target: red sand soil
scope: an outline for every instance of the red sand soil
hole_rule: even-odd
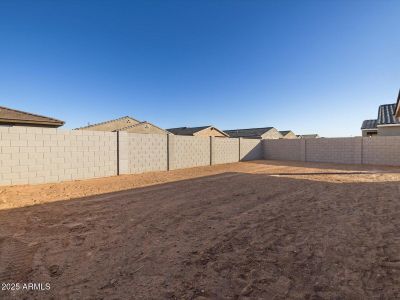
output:
[[[207,167],[52,184],[0,188],[0,283],[50,283],[50,291],[0,291],[0,298],[29,299],[372,299],[400,299],[400,168],[261,161]]]

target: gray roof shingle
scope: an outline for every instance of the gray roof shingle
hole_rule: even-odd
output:
[[[394,104],[389,104],[381,105],[379,106],[378,115],[377,125],[397,124],[399,124],[394,115],[396,106],[395,102]]]
[[[364,120],[362,124],[361,129],[377,129],[377,121],[379,120],[375,119],[370,119],[372,120]]]
[[[185,127],[173,128],[167,129],[167,131],[176,135],[192,135],[195,133],[210,127],[212,127],[211,124],[210,126],[192,127]]]
[[[224,130],[229,136],[233,138],[237,137],[256,138],[261,138],[262,135],[274,128],[275,127],[265,127],[263,128],[256,128],[242,129],[228,130]]]

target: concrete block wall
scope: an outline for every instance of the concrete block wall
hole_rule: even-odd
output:
[[[210,137],[201,137],[185,136],[169,135],[169,142],[168,146],[169,156],[169,161],[168,165],[170,170],[200,166],[210,165],[211,160],[210,147]]]
[[[300,140],[263,140],[264,159],[276,160],[290,160],[314,162],[340,163],[347,164],[366,164],[385,165],[400,166],[400,137],[367,137],[363,138],[359,137],[349,138],[328,138]]]
[[[263,159],[264,157],[263,153],[262,140],[256,139],[244,139],[240,138],[240,160],[243,161],[254,160]]]
[[[306,161],[315,162],[328,162],[333,163],[356,164],[361,164],[362,162],[361,158],[362,144],[362,138],[360,137],[358,138],[330,138],[314,139],[310,139],[306,141]]]
[[[212,157],[211,161],[213,165],[216,164],[220,164],[238,162],[240,158],[239,157],[239,138],[227,138],[211,137],[211,145]]]
[[[237,162],[241,160],[262,159],[262,148],[259,140],[233,139],[213,137],[199,137],[133,133],[80,130],[66,131],[68,130],[27,127],[0,127],[0,185],[8,185],[46,183],[111,176],[115,175],[141,173],[152,171],[161,171],[225,163]]]
[[[45,183],[51,182],[109,176],[117,174],[117,143],[116,134],[104,132],[80,131],[67,131],[49,128],[17,127],[0,127],[0,184],[5,185]]]
[[[378,137],[364,138],[363,141],[363,155],[362,159],[364,164],[378,164],[387,165],[400,166],[400,136],[392,136],[382,137],[376,136]]]
[[[305,161],[305,139],[281,139],[279,140],[274,140],[271,144],[269,141],[271,140],[263,140],[263,145],[262,145],[264,157],[271,159],[279,160],[300,161]]]
[[[167,135],[154,134],[126,133],[128,141],[128,148],[127,152],[128,162],[127,174],[132,174],[153,171],[164,171],[168,170],[167,145]]]

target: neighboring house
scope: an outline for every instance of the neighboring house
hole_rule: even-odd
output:
[[[157,126],[146,121],[141,122],[135,119],[127,116],[116,119],[107,121],[78,128],[76,130],[102,131],[116,132],[117,131],[125,131],[131,133],[156,134],[168,134],[168,132],[161,128]]]
[[[376,136],[400,136],[400,110],[399,106],[400,98],[400,90],[397,99],[397,103],[380,105],[378,111],[378,115],[377,119],[367,120],[363,121],[361,128],[362,132],[362,136],[367,137]]]
[[[185,127],[173,128],[167,129],[167,131],[175,135],[194,136],[202,136],[223,137],[229,137],[229,135],[225,132],[213,126],[203,126],[201,127]]]
[[[117,131],[125,131],[129,133],[134,133],[153,134],[170,134],[170,133],[163,129],[153,124],[146,121],[140,123],[132,125],[120,129]]]
[[[395,110],[395,117],[398,119],[396,120],[400,120],[400,89],[399,92],[396,105]]]
[[[56,128],[62,126],[65,122],[60,120],[44,116],[26,112],[0,106],[0,126],[22,126],[39,127],[43,127]]]
[[[377,119],[372,119],[370,120],[364,120],[362,124],[361,131],[362,129],[362,136],[365,137],[371,137],[378,134],[377,123]]]
[[[292,131],[291,130],[287,130],[285,131],[279,131],[283,137],[283,139],[296,139],[298,138],[296,134]]]
[[[243,137],[241,138],[261,139],[276,139],[283,138],[282,134],[276,129],[273,127],[265,127],[263,128],[251,128],[245,129],[225,130],[225,131],[230,137],[234,138]]]
[[[317,134],[307,134],[303,135],[297,135],[298,138],[303,139],[310,139],[319,138],[321,137]]]

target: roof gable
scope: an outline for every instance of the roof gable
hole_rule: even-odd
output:
[[[65,122],[57,119],[35,114],[22,111],[1,106],[0,107],[0,122],[7,123],[11,123],[20,124],[18,123],[28,124],[49,125],[60,126],[64,124]]]
[[[289,134],[291,134],[295,135],[293,131],[289,130],[285,130],[287,131],[278,131],[284,136],[285,136]]]
[[[132,128],[143,126],[147,125],[146,124],[156,128],[166,133],[166,134],[170,134],[169,132],[149,122],[145,121],[142,122],[128,126],[115,130],[113,131],[126,131]]]
[[[137,124],[141,122],[129,116],[125,116],[119,118],[106,121],[81,127],[77,128],[79,130],[88,130],[93,129],[93,130],[97,127],[105,127],[109,126],[109,130],[103,129],[106,131],[114,131],[124,127],[127,127],[127,123],[131,122],[133,124]],[[115,124],[114,126],[112,125]]]

